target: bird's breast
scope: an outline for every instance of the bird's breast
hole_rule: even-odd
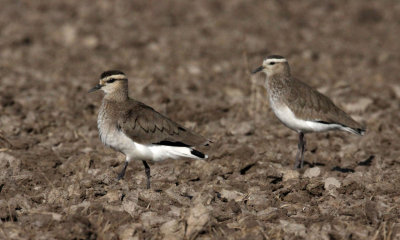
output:
[[[114,145],[115,139],[116,138],[119,131],[118,130],[115,124],[113,126],[113,122],[111,118],[107,113],[106,108],[102,105],[98,114],[97,124],[101,141],[106,145],[108,146],[115,147]]]

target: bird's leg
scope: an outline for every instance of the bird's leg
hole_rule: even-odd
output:
[[[296,156],[295,164],[294,165],[294,169],[295,169],[299,168],[300,156],[300,144],[298,144],[298,150]]]
[[[145,171],[147,179],[147,189],[150,189],[150,176],[151,178],[150,173],[150,168],[146,161],[145,160],[141,161],[143,162],[145,169]]]
[[[127,168],[129,162],[127,161],[126,160],[124,166],[122,170],[118,175],[117,180],[123,179]]]
[[[304,135],[304,133],[300,133],[300,137],[301,151],[301,161],[300,168],[303,168],[304,162],[304,154],[306,142]]]
[[[304,163],[304,154],[305,146],[304,133],[300,132],[299,135],[298,151],[296,155],[296,159],[294,167],[295,169],[300,168],[302,168]]]

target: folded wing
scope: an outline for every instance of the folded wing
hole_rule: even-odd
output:
[[[334,104],[329,98],[315,90],[306,84],[302,82],[297,80],[292,83],[296,85],[291,88],[291,93],[288,101],[292,102],[292,105],[297,106],[295,110],[295,115],[301,118],[322,123],[333,124],[337,124],[354,129],[360,132],[366,131],[364,127],[353,119],[346,113],[341,109]]]
[[[143,144],[150,144],[174,146],[184,146],[189,147],[202,145],[206,145],[210,142],[205,138],[192,132],[154,110],[154,109],[140,102],[133,101],[130,105],[130,110],[126,112],[119,122],[117,128],[136,142]]]

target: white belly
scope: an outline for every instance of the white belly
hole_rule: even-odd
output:
[[[173,158],[173,159],[181,157],[199,158],[190,153],[192,149],[185,147],[180,147],[159,145],[147,144],[141,144],[134,141],[127,136],[121,131],[109,124],[103,125],[105,123],[100,123],[99,126],[100,137],[103,143],[108,146],[123,153],[126,157],[126,161],[137,160],[144,160],[161,161],[169,158]]]
[[[337,129],[341,129],[342,127],[341,125],[335,124],[329,124],[319,123],[314,121],[304,120],[297,118],[293,112],[291,111],[289,107],[283,104],[274,104],[271,100],[270,102],[271,106],[275,114],[280,121],[289,128],[298,132],[308,133],[309,132],[316,132],[327,131]]]

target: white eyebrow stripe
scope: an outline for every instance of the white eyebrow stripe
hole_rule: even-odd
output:
[[[122,74],[115,74],[117,75],[112,75],[102,79],[103,81],[107,81],[111,79],[126,79],[126,76]]]
[[[268,63],[269,62],[287,62],[287,60],[286,59],[282,59],[270,58],[272,59],[268,59],[264,60]]]

